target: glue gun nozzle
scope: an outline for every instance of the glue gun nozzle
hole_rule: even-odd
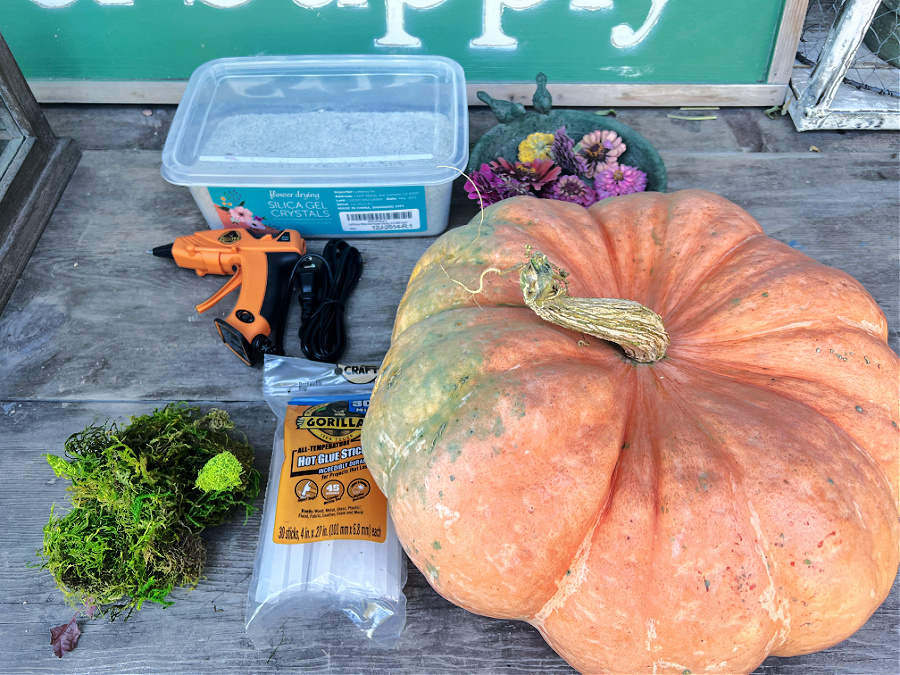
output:
[[[147,252],[155,256],[159,257],[163,257],[173,259],[174,257],[172,252],[173,244],[168,244],[153,248],[152,250]]]

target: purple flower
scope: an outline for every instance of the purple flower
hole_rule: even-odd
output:
[[[576,175],[585,173],[586,168],[586,163],[583,157],[575,154],[574,149],[574,140],[566,134],[565,125],[554,133],[554,142],[551,153],[553,159],[563,172]]]
[[[482,164],[480,169],[470,174],[464,186],[469,198],[475,200],[480,199],[484,206],[492,204],[517,194],[526,194],[530,193],[527,187],[522,185],[504,171],[496,174],[492,167],[493,165]]]
[[[647,174],[634,167],[623,165],[617,165],[613,167],[604,169],[596,178],[594,182],[594,187],[600,200],[609,197],[645,191],[647,182]]]
[[[589,187],[581,180],[574,176],[567,175],[558,179],[549,190],[543,191],[546,198],[576,203],[584,206],[588,206],[596,201],[596,196],[593,190]]]
[[[579,144],[577,153],[583,158],[586,164],[585,176],[591,178],[596,176],[606,169],[617,165],[619,156],[627,150],[625,144],[615,132],[607,130],[598,130],[584,136]]]

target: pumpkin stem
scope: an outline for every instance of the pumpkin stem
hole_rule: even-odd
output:
[[[520,272],[520,283],[525,303],[541,318],[556,325],[613,342],[620,346],[630,358],[642,363],[652,363],[663,358],[669,343],[669,337],[659,316],[653,311],[634,301],[619,299],[570,297],[568,293],[566,278],[569,274],[552,264],[544,254],[536,251]]]

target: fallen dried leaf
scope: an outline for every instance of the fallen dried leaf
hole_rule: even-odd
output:
[[[78,643],[81,632],[77,625],[76,621],[78,614],[77,611],[69,623],[50,628],[51,638],[51,643],[54,652],[57,657],[62,658],[63,654],[74,650]]]

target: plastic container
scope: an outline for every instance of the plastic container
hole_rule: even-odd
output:
[[[171,183],[188,187],[210,228],[232,227],[296,229],[305,237],[340,237],[433,236],[447,228],[452,182],[466,166],[468,158],[467,102],[464,74],[458,63],[444,57],[401,55],[367,56],[321,55],[216,59],[201,66],[192,74],[170,129],[162,154],[162,176]]]

